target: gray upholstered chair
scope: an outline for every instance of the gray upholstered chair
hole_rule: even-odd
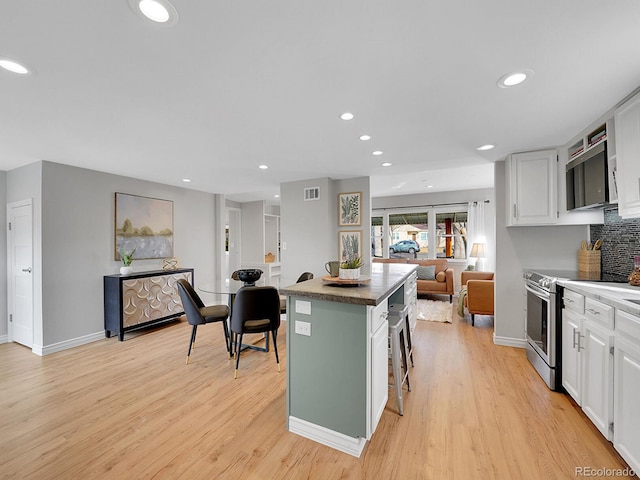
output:
[[[189,282],[183,279],[178,279],[177,286],[188,323],[193,326],[186,361],[188,365],[191,351],[195,344],[197,327],[208,323],[221,322],[223,326],[226,347],[228,356],[231,357],[231,342],[228,329],[227,322],[229,315],[229,307],[225,305],[219,305],[205,306],[202,301]]]
[[[244,334],[265,333],[271,332],[278,370],[280,371],[279,359],[277,347],[277,330],[280,325],[280,306],[278,290],[271,286],[248,286],[239,289],[236,295],[231,320],[231,329],[235,337],[234,353],[236,360],[234,378],[237,378],[240,355],[240,348]]]

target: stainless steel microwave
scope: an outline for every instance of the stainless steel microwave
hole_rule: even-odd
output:
[[[606,141],[588,150],[569,162],[566,167],[566,182],[567,210],[601,207],[609,202],[608,169]]]

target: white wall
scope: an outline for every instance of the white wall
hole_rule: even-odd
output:
[[[264,224],[265,202],[263,201],[241,203],[241,257],[242,262],[252,262],[263,263],[265,255],[265,244],[264,240],[265,232]]]
[[[524,308],[525,310],[524,285],[522,277],[523,269],[534,267],[561,270],[577,270],[577,251],[582,240],[588,238],[588,225],[517,227],[506,227],[506,200],[505,161],[496,162],[495,171],[496,225],[496,248],[497,252],[495,278],[496,298],[494,332],[494,340],[499,344],[524,346],[525,338]]]
[[[120,263],[114,259],[114,193],[119,192],[172,200],[174,204],[174,254],[179,260],[181,266],[195,268],[195,285],[214,282],[215,275],[214,255],[215,245],[215,195],[48,162],[39,162],[8,173],[8,202],[34,197],[34,257],[34,281],[41,286],[41,297],[35,296],[34,302],[41,315],[35,317],[34,342],[41,346],[44,354],[55,351],[83,338],[99,338],[104,334],[103,313],[103,275],[118,273]],[[162,260],[137,260],[133,260],[134,271],[161,269]],[[40,237],[43,244],[35,246]]]

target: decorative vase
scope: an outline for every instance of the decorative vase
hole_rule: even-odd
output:
[[[339,271],[339,277],[340,279],[351,280],[355,280],[359,279],[360,275],[360,268],[352,269],[346,269],[340,268]]]
[[[120,274],[123,275],[127,275],[131,274],[133,269],[132,268],[131,266],[123,266],[121,267],[120,268]]]

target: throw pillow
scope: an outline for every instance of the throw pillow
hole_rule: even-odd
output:
[[[437,273],[435,278],[438,282],[442,282],[446,281],[446,275],[444,271],[441,271]]]
[[[418,266],[417,269],[417,278],[421,280],[435,280],[435,265],[430,265],[432,266]]]

